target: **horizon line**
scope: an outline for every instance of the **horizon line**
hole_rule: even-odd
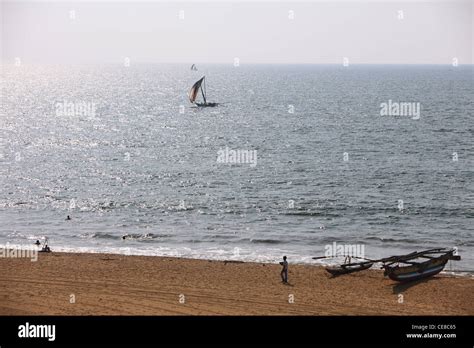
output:
[[[342,63],[321,63],[299,62],[290,62],[286,63],[274,62],[247,62],[243,63],[239,63],[238,67],[248,65],[322,65],[341,66],[345,67],[367,65],[419,65],[430,66],[434,65],[441,66],[451,66],[455,67],[464,65],[474,65],[474,63],[459,63],[455,66],[451,63],[350,63],[346,66]],[[63,63],[57,62],[51,62],[47,63],[41,62],[29,62],[27,63],[21,62],[21,65],[123,65],[124,61],[110,61],[108,62],[67,62]],[[175,65],[190,65],[194,64],[211,65],[235,65],[231,62],[172,62],[134,61],[130,61],[130,67],[134,65],[156,64]],[[9,61],[5,62],[0,60],[0,65],[15,65],[15,62]]]

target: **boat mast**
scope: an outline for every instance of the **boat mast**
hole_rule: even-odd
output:
[[[206,94],[204,90],[205,89],[205,79],[203,80],[204,84],[204,89],[203,89],[201,85],[201,90],[205,105],[206,103],[207,105],[206,98],[205,94]]]

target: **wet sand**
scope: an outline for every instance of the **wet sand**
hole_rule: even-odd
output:
[[[276,264],[242,263],[162,257],[131,256],[107,254],[54,253],[40,254],[37,262],[32,262],[28,259],[0,258],[0,315],[474,315],[474,278],[445,276],[441,274],[423,281],[402,286],[384,276],[380,270],[371,270],[333,278],[321,267],[309,265],[292,265],[290,259],[289,285],[282,284],[280,278],[280,266]]]

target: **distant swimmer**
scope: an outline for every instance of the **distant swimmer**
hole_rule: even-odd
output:
[[[280,265],[284,266],[282,268],[281,274],[282,282],[286,284],[288,283],[288,266],[287,257],[285,256],[283,256],[283,262],[280,262]]]
[[[41,244],[39,240],[36,240],[36,242],[34,244],[38,246]]]
[[[71,218],[68,214],[66,220],[71,220]]]

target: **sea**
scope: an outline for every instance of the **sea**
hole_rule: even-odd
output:
[[[270,65],[196,64],[198,71],[190,70],[191,64],[1,65],[0,146],[0,244],[30,245],[47,236],[52,251],[94,252],[267,262],[278,262],[284,254],[290,263],[319,263],[311,258],[323,256],[336,247],[357,246],[369,259],[441,247],[456,248],[463,259],[448,266],[447,270],[474,270],[474,67],[470,65]],[[207,101],[222,103],[216,107],[198,108],[189,103],[188,90],[204,75]]]

